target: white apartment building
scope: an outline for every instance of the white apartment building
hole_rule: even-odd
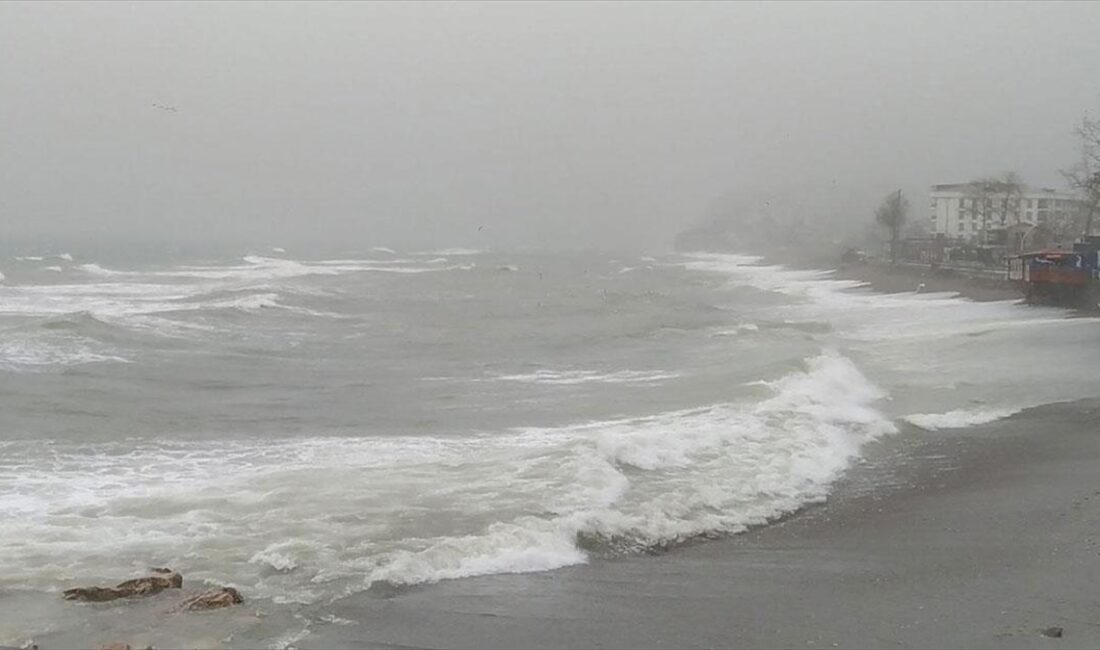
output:
[[[971,182],[933,185],[930,194],[930,227],[933,234],[976,242],[989,240],[990,231],[999,231],[1019,225],[1046,225],[1057,228],[1081,217],[1083,211],[1081,202],[1072,193],[1050,189],[1025,189],[1021,192],[1007,192],[996,187],[979,187]]]

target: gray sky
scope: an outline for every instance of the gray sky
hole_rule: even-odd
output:
[[[1073,125],[1087,109],[1100,114],[1100,3],[1058,4],[502,4],[22,4],[0,3],[0,235],[109,240],[233,241],[288,246],[303,240],[361,245],[440,246],[664,247],[720,194],[745,188],[821,195],[820,212],[870,220],[876,200],[897,186],[908,189],[917,215],[924,216],[926,185],[1015,169],[1033,184],[1051,184],[1074,157]]]

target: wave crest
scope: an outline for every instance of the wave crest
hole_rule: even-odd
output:
[[[1014,415],[1023,409],[1010,407],[998,408],[984,407],[969,409],[958,409],[943,413],[921,413],[904,416],[904,420],[920,428],[933,431],[943,429],[961,428],[993,422]]]

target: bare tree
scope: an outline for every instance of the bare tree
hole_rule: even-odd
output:
[[[1070,187],[1081,195],[1084,206],[1085,214],[1083,235],[1092,235],[1094,216],[1100,213],[1100,119],[1091,119],[1086,115],[1076,129],[1080,142],[1081,159],[1077,164],[1060,172]]]
[[[968,183],[966,193],[970,201],[970,209],[980,222],[980,230],[983,243],[988,243],[991,230],[995,228],[1004,228],[1013,225],[1012,220],[1019,220],[1021,204],[1025,186],[1018,174],[1014,172],[1005,172],[999,176],[976,179]]]
[[[897,251],[899,238],[908,216],[909,204],[908,200],[902,196],[901,189],[887,196],[876,210],[875,214],[876,222],[887,228],[890,233],[891,264],[896,264]]]
[[[994,206],[993,215],[997,220],[996,225],[1007,227],[1018,224],[1021,219],[1021,210],[1025,185],[1019,175],[1015,172],[1004,172],[997,180],[998,184],[998,196]],[[1012,223],[1013,219],[1017,223]]]

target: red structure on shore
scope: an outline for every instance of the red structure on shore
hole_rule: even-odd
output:
[[[1097,287],[1100,282],[1100,240],[1094,237],[1076,244],[1072,250],[1043,250],[1024,253],[1008,259],[1008,280],[1017,282],[1029,302],[1043,302],[1071,306],[1096,306]]]

